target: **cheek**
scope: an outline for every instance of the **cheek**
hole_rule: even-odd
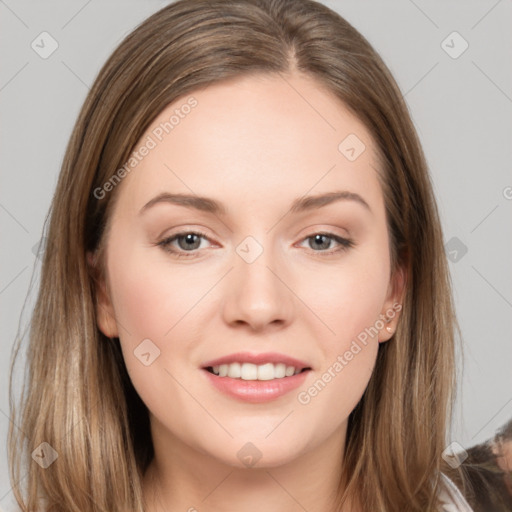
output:
[[[347,258],[327,271],[314,270],[302,277],[303,282],[302,295],[322,322],[315,321],[316,341],[323,354],[322,366],[315,377],[315,381],[302,390],[303,394],[298,397],[298,402],[309,406],[312,413],[316,408],[327,411],[332,404],[338,405],[329,412],[335,424],[348,416],[362,396],[370,378],[375,364],[379,345],[378,334],[383,325],[380,315],[386,298],[389,282],[389,260],[380,256],[386,250],[380,245],[375,245]]]
[[[322,328],[325,332],[324,340],[331,340],[331,348],[340,349],[366,329],[371,328],[379,318],[386,298],[389,282],[389,263],[368,250],[368,254],[354,254],[335,265],[314,268],[307,272],[303,272],[301,276],[301,291],[299,295],[304,298],[304,302],[314,311],[322,322],[318,322],[318,329]]]
[[[165,252],[158,248],[138,247],[135,241],[125,247],[120,240],[118,245],[112,244],[116,249],[109,254],[109,280],[121,345],[127,370],[139,394],[150,403],[155,397],[160,398],[162,384],[169,386],[169,375],[163,371],[168,370],[178,377],[186,376],[196,361],[192,356],[205,332],[205,317],[213,311],[218,311],[218,304],[211,304],[214,294],[209,292],[217,283],[220,270],[216,268],[199,272],[195,266],[183,265],[181,269]],[[150,352],[149,361],[157,356],[149,366],[143,365],[146,361],[137,356]]]
[[[172,295],[169,291],[165,278],[158,273],[155,268],[144,264],[139,265],[137,255],[133,255],[119,263],[111,273],[112,298],[117,321],[120,326],[120,334],[125,339],[130,339],[134,342],[140,342],[140,338],[149,338],[154,339],[159,338],[171,327],[173,318],[172,312],[173,308],[169,309],[164,313],[164,308]]]
[[[134,248],[135,243],[124,252],[121,245],[110,253],[109,270],[109,282],[123,356],[128,373],[132,382],[142,399],[150,409],[158,411],[162,408],[162,393],[170,393],[175,383],[166,371],[171,371],[174,375],[173,361],[187,362],[185,358],[186,352],[197,338],[201,322],[193,321],[195,313],[201,308],[194,308],[211,285],[190,273],[181,272],[175,268],[153,248]]]
[[[304,414],[321,421],[321,425],[313,425],[327,435],[345,421],[360,400],[370,380],[375,364],[379,346],[378,333],[382,327],[379,316],[386,296],[388,281],[386,265],[380,266],[382,260],[377,260],[379,265],[359,259],[357,264],[341,266],[327,276],[315,272],[314,291],[312,283],[309,298],[311,306],[323,323],[315,322],[317,346],[323,353],[322,365],[297,395],[297,401],[302,405]]]
[[[183,283],[178,272],[168,273],[165,269],[148,260],[148,249],[140,248],[134,243],[124,246],[122,241],[116,244],[112,241],[109,257],[109,283],[111,291],[111,297],[126,367],[135,384],[142,380],[150,387],[156,377],[154,369],[159,366],[165,351],[165,344],[174,332],[174,325],[180,326],[180,320],[193,303],[194,295],[190,290],[194,290]],[[144,365],[151,362],[149,366]]]
[[[352,412],[362,398],[372,374],[378,351],[378,343],[363,344],[355,343],[344,347],[347,350],[339,350],[321,371],[317,372],[297,394],[298,410],[297,418],[304,418],[310,431],[311,437],[319,436],[323,438],[328,437],[346,422]]]
[[[182,322],[208,289],[209,284],[200,273],[184,272],[174,266],[163,256],[157,253],[161,249],[136,249],[132,247],[125,258],[116,258],[113,253],[110,274],[112,297],[117,322],[121,324],[120,333],[124,332],[125,338],[139,343],[144,338],[162,340]]]

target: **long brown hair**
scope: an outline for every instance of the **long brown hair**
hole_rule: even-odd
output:
[[[405,102],[389,70],[367,40],[337,13],[312,0],[179,0],[153,15],[127,36],[103,66],[80,112],[66,152],[50,212],[39,293],[32,318],[27,355],[27,385],[23,389],[18,416],[11,390],[11,412],[26,438],[12,424],[8,435],[12,482],[18,482],[26,472],[25,491],[15,487],[15,497],[24,511],[42,508],[53,511],[143,511],[141,478],[153,456],[147,410],[128,378],[118,343],[110,341],[97,329],[95,309],[95,278],[86,259],[87,251],[98,251],[101,272],[102,244],[117,188],[99,199],[93,194],[123,166],[145,130],[166,105],[221,80],[259,73],[282,74],[294,71],[313,77],[363,122],[375,140],[380,159],[379,174],[385,199],[393,269],[403,268],[408,278],[401,316],[394,338],[380,345],[375,369],[361,401],[350,415],[343,469],[345,494],[357,497],[364,510],[434,511],[439,483],[442,459],[451,412],[455,380],[454,347],[455,321],[442,233],[426,162]],[[44,441],[58,453],[58,460],[45,470],[33,461],[30,453]],[[21,347],[16,344],[13,361]],[[341,483],[339,505],[343,502]]]

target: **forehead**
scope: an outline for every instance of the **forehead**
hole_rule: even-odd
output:
[[[272,203],[279,204],[291,197],[295,198],[306,194],[345,189],[358,193],[364,192],[373,202],[380,202],[380,188],[377,177],[377,161],[373,140],[361,121],[348,110],[343,103],[314,79],[303,75],[276,75],[253,75],[218,83],[184,96],[164,108],[141,138],[134,151],[139,153],[133,169],[122,182],[123,194],[132,205],[140,207],[158,193],[176,192],[214,197],[225,203],[243,202],[246,207]]]

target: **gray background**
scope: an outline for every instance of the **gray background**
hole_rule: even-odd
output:
[[[428,158],[441,215],[454,286],[456,305],[464,342],[464,368],[451,439],[465,448],[491,437],[499,426],[512,417],[512,314],[512,177],[511,173],[512,151],[512,1],[502,0],[456,2],[416,0],[356,2],[346,0],[323,2],[336,10],[367,37],[387,63],[403,91]],[[0,0],[0,94],[1,122],[0,213],[2,243],[0,258],[0,308],[1,314],[0,383],[0,509],[9,507],[12,497],[7,471],[5,442],[9,420],[8,395],[8,369],[22,307],[33,275],[34,286],[27,303],[29,309],[20,320],[22,328],[27,325],[37,286],[40,261],[34,254],[55,186],[64,150],[80,106],[100,67],[123,37],[147,16],[167,4],[161,1],[133,1],[66,0],[54,1]],[[48,51],[51,41],[40,33],[47,31],[58,44],[57,50],[45,60],[31,47],[33,41]],[[459,56],[466,40],[470,47]],[[455,30],[463,37],[449,36]]]

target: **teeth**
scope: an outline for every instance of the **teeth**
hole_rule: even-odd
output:
[[[271,380],[275,378],[275,371],[274,364],[270,363],[268,363],[257,367],[257,379],[260,380]]]
[[[221,377],[239,378],[243,380],[260,380],[260,381],[277,379],[292,376],[301,372],[301,369],[297,369],[292,366],[287,366],[283,363],[274,364],[272,363],[268,363],[261,365],[257,365],[250,363],[242,363],[237,362],[229,364],[223,364],[212,367],[213,373]]]
[[[286,376],[286,365],[282,363],[281,363],[274,365],[274,377],[277,378],[282,378]],[[289,367],[292,368],[294,367]]]
[[[227,374],[227,376],[231,378],[240,378],[242,373],[241,371],[241,367],[240,363],[233,363],[229,365],[224,365],[228,367]]]
[[[258,366],[248,363],[243,363],[241,366],[241,377],[239,377],[243,380],[257,380],[258,378]]]

